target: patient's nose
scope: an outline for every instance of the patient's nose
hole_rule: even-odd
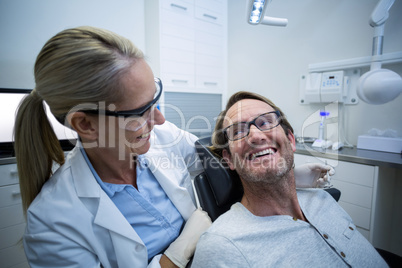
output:
[[[259,144],[261,141],[265,141],[267,138],[264,132],[259,129],[254,125],[252,124],[250,127],[248,138],[248,141],[254,144]]]

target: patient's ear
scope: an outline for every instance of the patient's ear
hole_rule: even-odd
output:
[[[97,119],[93,116],[89,116],[86,114],[82,112],[73,112],[68,115],[67,118],[68,121],[71,126],[83,140],[95,141],[98,137],[98,128]]]
[[[291,145],[293,152],[297,151],[296,150],[296,144],[294,135],[290,130],[287,136]]]
[[[235,170],[234,165],[232,161],[231,154],[225,149],[223,149],[222,154],[223,158],[227,163],[228,165],[231,170]]]

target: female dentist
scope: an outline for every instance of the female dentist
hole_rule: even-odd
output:
[[[162,92],[162,82],[155,78],[141,51],[127,39],[108,31],[92,27],[78,27],[60,32],[46,43],[37,57],[34,70],[36,88],[21,103],[17,113],[15,128],[15,147],[23,206],[27,220],[27,227],[23,239],[24,247],[30,267],[185,267],[193,254],[200,234],[210,226],[210,219],[206,213],[196,208],[191,183],[192,178],[202,171],[194,146],[196,137],[167,122],[156,106]],[[45,112],[44,101],[48,104],[51,112],[60,122],[76,131],[79,138],[75,147],[66,158]],[[300,168],[298,181],[305,185],[317,184],[316,178],[330,167],[318,165]],[[54,163],[61,165],[54,173]]]

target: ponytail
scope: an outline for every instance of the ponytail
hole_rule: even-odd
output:
[[[60,145],[57,137],[48,119],[43,101],[36,91],[37,90],[33,90],[30,95],[26,96],[21,102],[17,112],[14,132],[15,138],[15,151],[18,170],[23,209],[24,213],[40,191],[45,182],[49,179],[52,174],[52,168],[54,161],[61,166],[64,162],[64,153]]]

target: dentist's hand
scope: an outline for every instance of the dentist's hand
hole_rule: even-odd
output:
[[[328,175],[331,176],[335,174],[335,170],[331,166],[319,163],[307,163],[294,168],[294,172],[296,185],[297,188],[321,188],[325,187],[329,183],[329,179]]]
[[[173,242],[170,245],[164,253],[170,260],[180,268],[184,268],[187,264],[195,252],[195,248],[201,234],[209,228],[212,223],[207,213],[200,209],[195,210],[186,223],[181,233],[177,239]]]

